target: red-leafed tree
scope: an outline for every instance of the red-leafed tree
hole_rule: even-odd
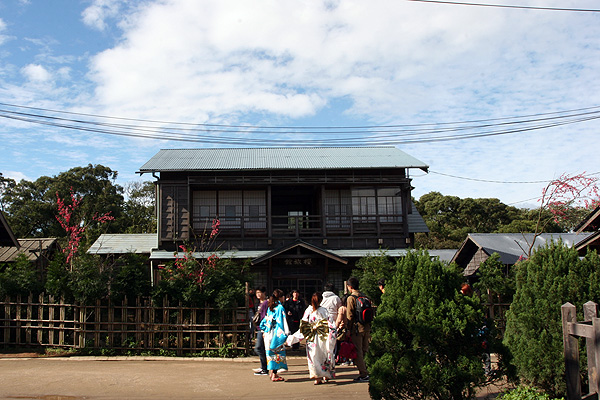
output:
[[[180,245],[179,250],[174,254],[175,260],[160,268],[161,272],[161,279],[155,289],[154,294],[155,299],[159,301],[166,295],[173,299],[192,305],[199,305],[207,303],[223,308],[244,304],[244,284],[248,278],[245,274],[245,265],[228,258],[219,257],[219,244],[216,240],[219,232],[219,221],[216,217],[212,222],[211,226],[207,226],[203,233],[192,243]]]
[[[66,262],[70,265],[73,258],[77,252],[84,234],[90,223],[76,217],[77,211],[81,205],[82,198],[75,194],[71,187],[70,194],[71,201],[68,205],[59,195],[57,191],[56,193],[58,210],[59,214],[55,218],[66,232],[68,241],[66,246],[62,251],[67,254]],[[91,220],[102,224],[115,220],[109,212],[101,215],[94,214]]]
[[[592,176],[586,176],[584,171],[583,173],[574,175],[563,174],[558,178],[551,181],[542,191],[542,196],[539,201],[540,205],[533,239],[529,245],[527,253],[529,258],[535,245],[535,241],[544,230],[547,224],[553,221],[558,224],[566,231],[571,231],[590,210],[600,205],[600,192],[598,186],[598,177]],[[550,211],[551,218],[544,217],[545,211]]]

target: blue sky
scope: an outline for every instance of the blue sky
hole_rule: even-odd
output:
[[[148,125],[141,120],[162,121],[152,125],[167,128],[177,123],[299,127],[398,126],[439,126],[444,123],[538,115],[600,106],[600,13],[468,6],[395,0],[352,1],[172,0],[150,1],[90,0],[17,0],[0,2],[0,102],[20,107],[0,106],[0,110],[42,113],[41,109],[84,114],[80,119],[101,120],[90,115],[128,118],[128,125]],[[595,120],[509,134],[448,141],[409,143],[398,139],[395,145],[429,165],[432,172],[412,171],[416,198],[431,191],[462,197],[493,197],[518,206],[534,206],[546,182],[564,173],[600,172],[598,152],[600,120]],[[119,172],[119,184],[141,179],[134,172],[161,148],[211,147],[227,145],[144,139],[73,130],[0,118],[0,172],[7,177],[32,180],[87,164],[103,164]],[[476,3],[588,9],[600,9],[597,0],[480,0]],[[331,139],[331,143],[344,136],[316,134],[266,135],[253,131],[234,134],[241,139],[285,138],[300,146],[314,139]],[[215,142],[233,133],[209,132]],[[53,113],[71,118],[77,114]]]

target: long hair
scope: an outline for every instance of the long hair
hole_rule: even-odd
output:
[[[274,311],[275,307],[280,303],[280,298],[285,295],[283,291],[279,289],[274,289],[273,294],[269,297],[268,302],[268,306],[271,311]]]
[[[311,300],[311,304],[314,311],[316,311],[319,307],[321,303],[323,298],[321,293],[319,292],[315,292],[312,296]]]

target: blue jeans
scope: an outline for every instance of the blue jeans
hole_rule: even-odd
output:
[[[254,349],[256,355],[258,355],[260,360],[261,366],[261,368],[265,371],[267,371],[267,367],[266,352],[265,345],[263,337],[263,332],[259,330],[257,333],[256,341]]]

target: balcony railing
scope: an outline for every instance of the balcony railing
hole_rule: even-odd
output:
[[[338,215],[334,216],[306,215],[293,216],[283,215],[273,216],[245,217],[221,217],[219,236],[229,238],[281,238],[324,237],[377,236],[382,235],[403,234],[403,221],[401,215],[366,215],[354,216]],[[194,217],[192,226],[196,235],[206,232],[210,232],[212,218]]]

